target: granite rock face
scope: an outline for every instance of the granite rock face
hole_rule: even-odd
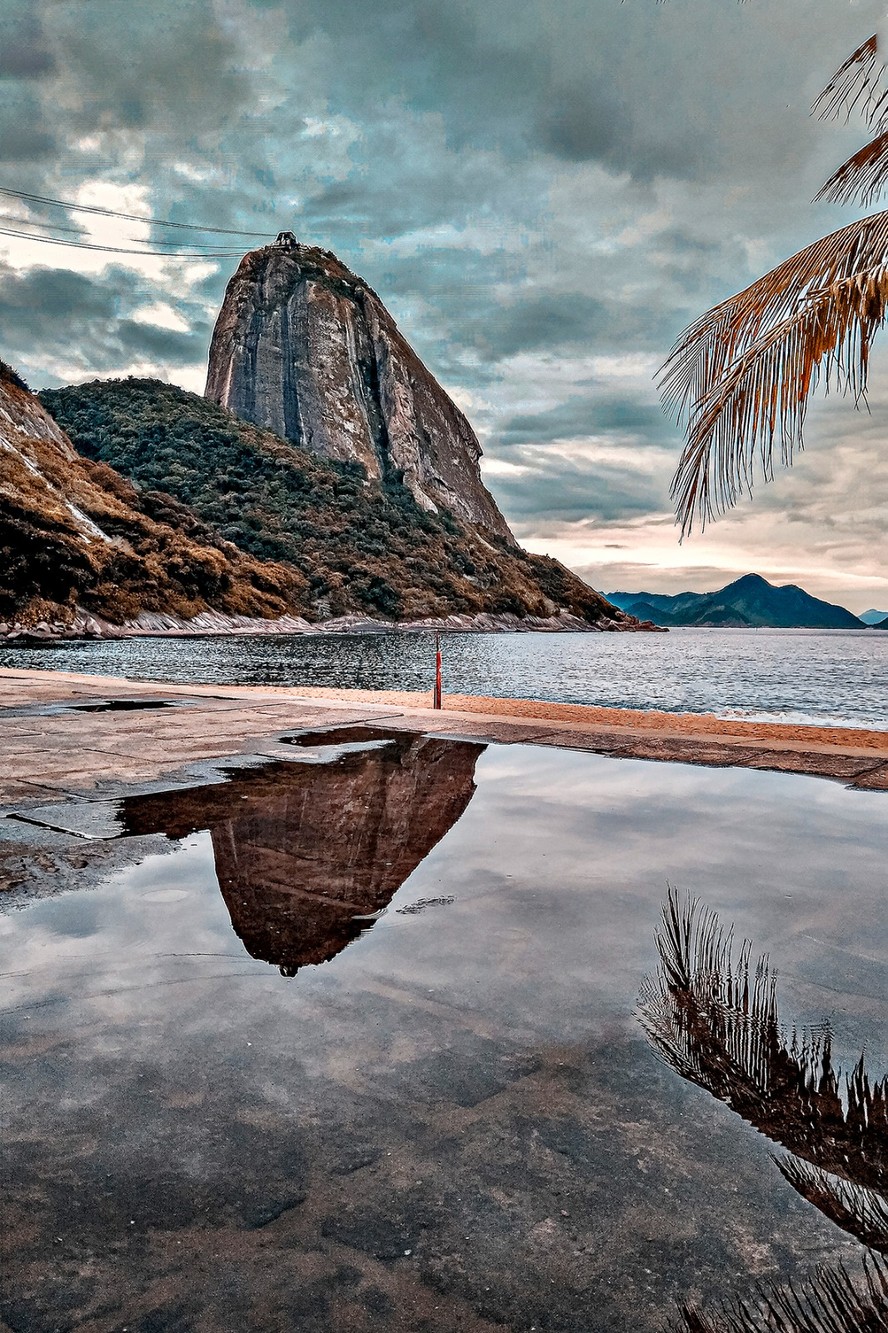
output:
[[[246,254],[228,287],[211,344],[206,396],[236,415],[315,453],[334,460],[358,462],[374,480],[399,475],[420,506],[431,512],[443,506],[462,522],[515,540],[479,474],[480,445],[471,425],[408,344],[377,295],[330,252],[286,240]]]

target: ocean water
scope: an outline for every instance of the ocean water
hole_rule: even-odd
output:
[[[681,629],[665,634],[444,634],[444,691],[617,707],[888,728],[888,633],[875,631],[751,630]],[[0,649],[0,667],[52,669],[184,683],[301,685],[379,689],[431,689],[434,670],[434,642],[429,634],[394,633],[377,635],[128,640]]]

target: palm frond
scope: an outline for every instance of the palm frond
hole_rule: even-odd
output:
[[[813,112],[823,119],[850,118],[855,112],[861,114],[868,125],[881,127],[888,114],[888,88],[886,84],[886,65],[880,57],[878,35],[874,34],[847,59],[814,103]]]
[[[665,405],[687,426],[687,438],[671,488],[684,534],[697,516],[703,521],[733,506],[742,492],[752,489],[757,467],[765,481],[772,477],[776,449],[786,466],[803,446],[803,429],[810,395],[820,382],[853,394],[858,403],[865,394],[871,341],[888,314],[888,211],[854,222],[808,246],[738,294],[702,315],[680,336],[662,370],[660,383]]]
[[[679,1319],[669,1326],[670,1333],[885,1333],[888,1328],[888,1264],[874,1255],[864,1260],[862,1276],[854,1276],[844,1267],[820,1272],[806,1282],[764,1287],[751,1298],[739,1300],[713,1313],[689,1306],[683,1307]]]
[[[777,1158],[777,1166],[793,1189],[837,1225],[867,1246],[884,1254],[888,1254],[888,1200],[879,1192],[834,1175],[820,1167],[793,1156]]]
[[[815,197],[815,201],[826,200],[842,204],[858,203],[864,206],[870,206],[881,192],[888,177],[888,131],[883,131],[845,162],[829,179]]]

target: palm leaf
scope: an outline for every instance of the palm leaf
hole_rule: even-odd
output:
[[[679,338],[661,372],[661,384],[665,405],[687,424],[687,438],[671,488],[684,534],[697,516],[703,521],[733,506],[742,492],[751,490],[757,469],[766,481],[772,478],[775,450],[787,467],[804,444],[803,431],[809,398],[818,383],[852,392],[858,403],[865,393],[871,340],[888,314],[888,211],[854,222],[805,248],[738,294],[701,316]]]
[[[856,202],[864,206],[869,206],[883,189],[888,171],[888,131],[884,131],[844,163],[829,179],[815,197],[815,201],[824,200],[845,204]]]
[[[871,1080],[861,1059],[846,1077],[833,1064],[829,1031],[788,1032],[779,1021],[775,979],[765,956],[752,964],[749,941],[735,951],[732,931],[723,929],[717,916],[694,900],[681,898],[670,887],[657,937],[660,965],[656,975],[645,982],[639,998],[638,1017],[656,1053],[681,1076],[707,1090],[771,1140],[803,1160],[857,1186],[888,1196],[888,1080]]]
[[[856,112],[862,115],[868,125],[881,128],[888,115],[888,90],[885,79],[886,67],[880,57],[878,35],[874,34],[849,57],[814,103],[813,111],[823,119],[844,117],[848,119]]]
[[[875,1190],[834,1175],[820,1167],[792,1156],[777,1159],[777,1165],[784,1177],[793,1189],[837,1225],[867,1246],[884,1254],[888,1254],[888,1200]]]

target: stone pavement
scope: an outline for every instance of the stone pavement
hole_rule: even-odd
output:
[[[503,715],[511,701],[472,699],[470,708],[434,710],[422,704],[422,697],[334,691],[329,696],[299,688],[179,685],[64,673],[0,669],[0,809],[46,803],[49,796],[78,797],[174,784],[192,785],[207,765],[238,756],[242,762],[293,756],[285,738],[293,733],[358,724],[487,742],[522,743],[578,749],[618,757],[764,769],[828,777],[860,789],[888,790],[888,733],[770,726],[765,736],[750,735],[751,728],[714,725],[702,734],[697,718],[690,729],[680,717],[664,722],[663,715],[626,714],[627,724],[600,721],[603,710],[518,701],[519,717]]]

